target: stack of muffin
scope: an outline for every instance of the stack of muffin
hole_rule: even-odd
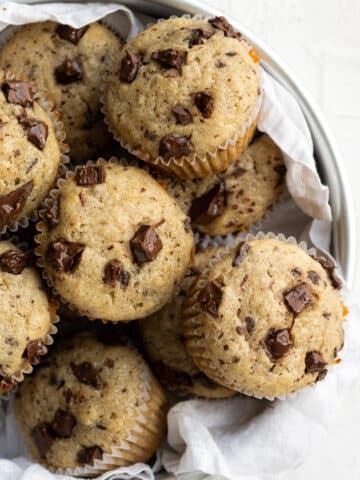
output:
[[[279,198],[284,186],[286,170],[282,153],[269,137],[255,130],[262,97],[257,58],[251,45],[222,17],[207,19],[175,18],[156,23],[125,44],[100,22],[78,29],[49,22],[28,25],[17,30],[0,52],[1,79],[0,100],[0,303],[1,307],[0,346],[1,391],[15,390],[15,411],[32,456],[49,467],[77,475],[94,475],[113,468],[150,460],[164,438],[168,403],[165,391],[177,392],[180,398],[195,396],[211,399],[230,397],[238,392],[251,396],[273,398],[288,395],[325,377],[328,367],[338,362],[337,355],[343,344],[344,308],[338,291],[341,286],[331,259],[315,256],[281,237],[244,237],[250,226],[259,222]],[[194,244],[194,230],[207,237],[208,249]],[[213,238],[232,234],[233,243],[219,248]],[[48,353],[59,320],[60,331]],[[69,149],[63,142],[65,133]]]

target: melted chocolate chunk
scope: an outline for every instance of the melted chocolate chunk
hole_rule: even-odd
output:
[[[79,57],[75,59],[70,59],[66,58],[61,65],[55,68],[54,73],[58,83],[66,85],[80,80],[82,79],[82,69]]]
[[[249,316],[246,316],[245,319],[246,326],[248,333],[250,333],[254,330],[255,324],[255,322],[253,318]]]
[[[0,196],[0,226],[5,225],[10,222],[15,220],[22,211],[25,205],[27,199],[33,188],[33,182],[32,180],[10,193],[2,196]]]
[[[342,281],[339,277],[336,272],[336,266],[334,262],[329,258],[323,256],[319,256],[311,255],[313,259],[319,262],[326,271],[333,287],[336,289],[341,289],[342,287]]]
[[[60,221],[59,215],[60,205],[60,196],[53,200],[51,204],[44,213],[44,219],[49,227],[50,228],[52,228],[58,225]]]
[[[311,373],[322,372],[327,365],[327,363],[322,357],[320,353],[316,351],[311,351],[306,354],[305,361],[305,373]]]
[[[77,29],[72,27],[68,25],[65,25],[59,24],[56,29],[56,33],[63,39],[72,43],[75,45],[77,45],[79,41],[83,36],[89,27],[87,26],[82,27]]]
[[[208,92],[204,91],[202,92],[198,92],[194,94],[194,102],[196,106],[201,113],[204,118],[210,118],[214,110],[215,104],[213,95]]]
[[[130,275],[124,268],[121,262],[116,259],[112,260],[105,266],[103,282],[107,285],[114,287],[119,283],[120,287],[124,289],[128,286],[130,277]]]
[[[320,278],[318,274],[314,271],[309,271],[307,275],[309,279],[310,279],[313,284],[318,285],[320,280]]]
[[[9,250],[0,255],[0,270],[7,273],[14,274],[21,274],[24,269],[28,264],[28,255],[20,251],[14,250]]]
[[[159,155],[163,157],[166,161],[173,157],[178,158],[189,155],[193,150],[193,146],[189,136],[178,136],[170,134],[164,136],[161,140],[159,144]]]
[[[232,263],[232,266],[238,266],[242,263],[244,259],[248,254],[250,250],[250,247],[248,243],[246,242],[241,242],[240,246],[237,249],[235,254],[234,259]]]
[[[100,184],[104,183],[105,179],[105,169],[101,166],[81,166],[76,169],[75,178],[77,185],[82,186],[91,186],[95,184]]]
[[[183,64],[184,65],[186,57],[186,52],[182,52],[178,50],[174,49],[166,49],[164,50],[158,50],[152,53],[151,59],[159,63],[163,68],[167,69],[171,68],[175,68],[181,73]]]
[[[313,304],[314,300],[313,296],[309,287],[305,282],[301,282],[294,287],[288,290],[283,293],[285,302],[289,309],[296,315],[300,313],[307,307]]]
[[[57,437],[64,438],[68,438],[71,436],[73,429],[76,424],[76,420],[74,416],[69,412],[63,411],[65,410],[58,409],[55,414],[51,427],[54,433]]]
[[[200,225],[206,225],[212,222],[216,218],[222,214],[226,205],[226,195],[224,183],[220,182],[203,195],[193,200],[189,212],[192,223]]]
[[[289,329],[285,328],[285,329],[276,330],[272,329],[269,332],[265,340],[266,346],[272,358],[277,359],[285,355],[289,350],[293,344],[291,340],[290,333]]]
[[[103,452],[101,448],[97,445],[89,447],[84,447],[80,450],[78,451],[77,456],[77,462],[82,465],[86,465],[90,464],[92,465],[95,459],[102,459]]]
[[[199,297],[199,302],[204,309],[209,312],[212,316],[217,317],[223,294],[222,291],[222,283],[217,280],[212,280],[214,281],[210,281],[200,293],[198,299]]]
[[[235,31],[232,25],[228,22],[226,18],[222,16],[221,16],[210,19],[208,21],[212,27],[220,30],[223,31],[225,36],[234,38],[241,39],[242,35],[238,32],[235,32]]]
[[[35,120],[35,119],[20,118],[19,122],[23,129],[29,141],[35,145],[39,150],[43,150],[45,146],[48,135],[48,126],[44,122]]]
[[[146,225],[141,225],[137,230],[134,235],[130,242],[130,246],[135,262],[139,265],[149,262],[153,261],[161,250],[162,248],[162,242],[159,236],[153,227]]]
[[[51,426],[47,423],[41,423],[32,429],[31,434],[33,440],[41,457],[44,458],[52,445],[54,441],[54,438],[52,433]]]
[[[192,116],[188,109],[185,108],[178,104],[172,108],[172,112],[174,115],[176,119],[176,123],[179,124],[184,125],[184,126],[189,124],[192,123]]]
[[[138,53],[134,53],[128,50],[126,50],[125,54],[121,62],[119,75],[121,80],[128,83],[132,83],[135,79],[137,75],[139,68],[142,64],[142,55]]]
[[[326,376],[328,372],[328,370],[326,369],[322,370],[321,370],[318,375],[315,381],[316,383],[323,380]]]
[[[24,352],[23,356],[27,358],[31,364],[36,365],[40,364],[40,356],[45,354],[47,350],[42,340],[38,339],[39,340],[35,340],[28,343]]]
[[[73,270],[76,266],[80,260],[82,253],[85,249],[85,245],[79,243],[73,242],[69,242],[62,238],[59,238],[49,243],[46,252],[46,258],[52,265],[56,270],[63,272],[67,272]]]
[[[3,84],[2,89],[8,102],[12,104],[16,104],[20,105],[24,107],[32,107],[34,100],[34,92],[31,84],[24,82],[16,80],[9,80]]]
[[[191,31],[191,36],[189,40],[189,48],[191,48],[195,45],[204,44],[207,39],[211,38],[214,34],[214,32],[210,31],[206,31],[201,28],[197,28],[192,30]]]
[[[103,388],[103,383],[100,376],[98,372],[95,368],[91,363],[85,361],[79,364],[71,363],[71,368],[73,373],[78,380],[80,382],[99,390]]]

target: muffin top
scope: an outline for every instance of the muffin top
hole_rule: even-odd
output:
[[[28,255],[20,250],[9,241],[0,241],[0,309],[1,313],[0,332],[0,390],[6,390],[12,386],[12,375],[18,376],[22,369],[29,371],[29,364],[38,364],[40,360],[39,356],[46,353],[47,334],[52,331],[51,324],[55,319],[56,307],[49,301],[47,293],[43,289],[40,277],[36,270],[28,266]]]
[[[48,209],[43,215],[46,221],[38,226],[42,232],[36,239],[41,243],[38,252],[41,256],[48,280],[58,293],[80,313],[89,317],[115,321],[130,320],[146,316],[161,308],[171,297],[176,287],[182,279],[190,262],[193,238],[187,217],[180,209],[176,203],[148,173],[136,167],[99,161],[97,165],[89,165],[77,168],[76,173],[69,172],[67,180],[61,182],[55,199],[51,201]]]
[[[111,140],[111,135],[107,132],[100,109],[100,100],[103,78],[110,64],[117,59],[122,44],[113,33],[101,24],[97,23],[78,29],[52,22],[41,22],[26,25],[20,28],[0,52],[0,66],[20,74],[27,80],[34,82],[40,94],[60,111],[66,132],[72,158],[77,161],[86,161],[99,155]]]
[[[245,229],[260,220],[268,209],[279,197],[283,189],[286,170],[281,151],[265,133],[256,138],[235,163],[231,164],[225,171],[203,179],[183,180],[172,177],[167,179],[167,192],[175,198],[184,212],[190,216],[193,226],[200,231],[213,236],[218,235],[223,235]]]
[[[215,247],[210,247],[195,254],[194,263],[182,282],[178,292],[169,303],[158,312],[140,322],[140,332],[146,352],[159,379],[168,387],[184,394],[190,394],[210,398],[222,398],[234,395],[235,393],[213,382],[204,375],[196,366],[187,352],[183,340],[181,331],[182,315],[182,307],[184,299],[195,279],[219,249]]]
[[[36,99],[35,90],[31,84],[19,80],[13,79],[0,70],[0,222],[0,231],[4,231],[6,226],[13,226],[15,222],[30,216],[39,206],[49,191],[56,177],[61,159],[61,153],[53,124],[47,112],[41,107]]]
[[[94,463],[95,459],[101,459],[104,452],[112,454],[112,446],[121,446],[122,450],[118,450],[119,465],[127,465],[133,463],[147,461],[159,446],[164,432],[166,417],[166,400],[165,395],[142,358],[132,347],[117,345],[111,346],[100,343],[93,335],[82,334],[58,344],[48,357],[43,367],[23,382],[15,400],[15,412],[23,432],[34,458],[54,468],[73,468]],[[143,446],[132,451],[132,445],[139,443]],[[123,452],[129,449],[128,456]]]
[[[266,239],[248,241],[239,244],[199,278],[187,302],[186,317],[184,328],[187,348],[197,366],[215,381],[245,394],[271,398],[289,394],[324,377],[329,365],[336,363],[337,352],[342,348],[344,312],[340,296],[334,287],[339,287],[333,264],[323,257],[313,258],[298,246],[277,240]]]
[[[142,152],[142,158],[149,156],[153,160],[159,156],[166,161],[172,158],[203,156],[221,146],[248,127],[253,119],[259,95],[259,75],[257,66],[251,55],[247,42],[223,19],[200,20],[184,18],[172,18],[153,25],[126,43],[109,79],[106,101],[107,115],[111,128],[117,132],[123,142],[131,147]]]

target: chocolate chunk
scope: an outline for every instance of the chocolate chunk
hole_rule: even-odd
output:
[[[166,160],[167,160],[173,157],[178,158],[189,155],[193,150],[193,146],[189,136],[179,136],[168,134],[163,137],[160,141],[159,146],[159,155],[161,156]]]
[[[192,223],[200,225],[206,225],[212,222],[216,218],[222,214],[226,205],[226,194],[224,184],[224,182],[220,182],[203,195],[193,200],[189,212]]]
[[[45,354],[47,350],[42,340],[41,339],[37,339],[28,343],[24,352],[23,356],[27,358],[31,364],[36,365],[40,364],[40,356]]]
[[[32,107],[34,100],[34,91],[32,86],[28,83],[16,80],[9,80],[3,84],[2,89],[8,102],[12,104],[16,104],[20,105],[24,107]]]
[[[241,242],[241,243],[237,249],[235,254],[233,262],[232,261],[232,266],[238,266],[242,263],[244,259],[248,254],[250,250],[250,247],[248,243],[246,242]]]
[[[245,168],[241,167],[237,167],[232,171],[231,176],[235,178],[238,178],[242,176],[246,173],[247,170]]]
[[[320,353],[316,351],[310,351],[312,352],[307,352],[305,359],[305,373],[314,373],[323,371],[326,366],[327,366],[327,362],[323,359]]]
[[[77,45],[79,41],[85,33],[89,27],[85,26],[80,28],[74,28],[68,25],[65,25],[59,24],[56,29],[56,33],[63,39],[68,41],[74,44],[75,45]]]
[[[311,281],[313,284],[318,285],[320,280],[320,278],[318,274],[314,271],[309,271],[307,275],[307,276]]]
[[[291,340],[290,333],[289,329],[285,328],[279,330],[271,329],[266,337],[265,342],[267,348],[272,358],[277,359],[285,355],[289,350],[293,344]]]
[[[135,79],[137,75],[139,68],[142,63],[142,55],[138,53],[134,53],[128,50],[126,50],[125,54],[121,62],[119,75],[121,80],[128,83],[132,83]]]
[[[124,289],[128,286],[130,277],[130,275],[124,268],[121,262],[116,259],[112,260],[105,266],[103,282],[107,285],[114,287],[119,283],[120,287]]]
[[[210,118],[214,110],[215,104],[213,95],[208,92],[204,91],[202,92],[198,92],[194,94],[194,102],[196,106],[201,113],[204,118]]]
[[[204,44],[207,39],[211,38],[214,34],[214,32],[210,31],[206,31],[201,28],[197,28],[192,30],[191,31],[191,36],[189,40],[189,48],[191,48],[195,45]]]
[[[212,280],[214,281],[210,281],[200,293],[199,296],[199,302],[203,308],[209,312],[212,316],[217,317],[223,294],[222,291],[222,283],[217,280]]]
[[[55,415],[51,427],[54,433],[57,437],[64,438],[68,438],[71,436],[73,429],[76,424],[76,420],[74,416],[69,412],[67,412],[59,408],[55,413]]]
[[[224,32],[225,37],[230,37],[240,39],[242,35],[238,32],[235,32],[235,31],[232,25],[228,22],[226,18],[222,16],[221,16],[210,19],[208,22],[215,28],[220,30]]]
[[[39,150],[43,150],[45,146],[48,135],[48,126],[44,122],[33,119],[24,118],[20,118],[19,122],[23,129],[29,141],[35,145]]]
[[[141,225],[137,230],[134,235],[130,242],[130,246],[135,262],[139,265],[149,262],[153,261],[155,259],[162,248],[162,242],[159,236],[153,227],[146,225]]]
[[[186,57],[186,52],[182,52],[178,50],[169,48],[171,49],[158,50],[152,53],[151,59],[159,63],[162,67],[167,69],[171,68],[175,68],[181,73],[183,64],[184,65]]]
[[[0,226],[5,225],[10,222],[15,220],[22,211],[25,205],[27,199],[33,188],[33,181],[31,180],[22,186],[8,194],[0,196]]]
[[[245,327],[241,326],[237,326],[236,328],[236,332],[240,335],[245,335],[247,333],[247,329]]]
[[[322,370],[321,370],[318,375],[315,381],[316,383],[323,380],[326,376],[328,372],[328,370],[326,369]]]
[[[105,179],[105,169],[101,166],[81,166],[76,169],[75,178],[77,185],[82,186],[91,186],[95,184],[100,184],[104,183]]]
[[[176,119],[176,123],[179,124],[184,125],[184,126],[189,124],[192,123],[192,116],[188,109],[185,108],[178,104],[172,108],[172,112],[174,115]]]
[[[90,464],[92,465],[95,459],[102,459],[103,451],[98,445],[93,446],[89,447],[84,447],[80,450],[78,451],[77,456],[77,462],[82,465],[86,465]]]
[[[59,215],[60,205],[60,196],[53,200],[51,204],[44,213],[44,218],[49,228],[52,228],[58,225],[60,221]]]
[[[14,274],[21,274],[24,269],[28,263],[28,255],[20,251],[14,250],[9,250],[0,255],[0,270],[7,273]]]
[[[216,66],[218,68],[224,68],[226,65],[223,61],[219,59],[218,61],[217,59]]]
[[[54,438],[51,430],[51,426],[47,423],[41,423],[32,429],[31,434],[33,440],[41,457],[44,458],[52,445],[54,441]]]
[[[98,372],[95,368],[91,363],[85,361],[79,364],[71,363],[71,368],[73,373],[78,380],[78,381],[87,385],[91,386],[96,389],[99,390],[103,388],[103,383],[100,376]]]
[[[49,243],[46,252],[46,256],[47,260],[51,263],[54,268],[59,271],[64,272],[70,271],[75,268],[78,263],[85,248],[85,245],[75,242],[69,242],[62,238],[59,238]]]
[[[291,270],[291,273],[295,278],[299,278],[301,275],[301,270],[299,268],[295,267],[295,268]]]
[[[79,57],[75,59],[70,59],[66,58],[61,65],[55,68],[54,73],[58,83],[66,85],[80,80],[82,79],[82,69]]]
[[[296,315],[300,313],[307,307],[313,304],[314,300],[313,296],[309,287],[305,282],[301,282],[294,287],[288,290],[283,293],[285,302],[289,309]]]
[[[326,271],[333,287],[336,289],[341,289],[342,287],[342,281],[339,277],[336,272],[336,266],[332,259],[328,258],[329,257],[311,255],[313,259],[319,262]]]
[[[255,322],[253,318],[249,316],[246,316],[245,319],[245,321],[248,333],[250,333],[254,330],[255,324]]]

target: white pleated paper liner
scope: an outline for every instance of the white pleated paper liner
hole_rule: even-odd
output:
[[[308,247],[307,243],[303,241],[299,242],[292,236],[286,238],[283,234],[279,234],[259,232],[255,235],[250,234],[235,236],[237,237],[229,236],[226,240],[222,239],[220,245],[218,241],[212,242],[210,237],[207,239],[206,246],[225,246],[210,261],[207,267],[201,273],[192,288],[189,294],[184,307],[184,315],[183,332],[185,339],[191,337],[190,331],[197,339],[197,346],[191,347],[187,346],[189,353],[199,368],[201,369],[199,363],[195,361],[196,357],[202,358],[206,362],[208,370],[217,370],[211,363],[210,359],[201,354],[206,351],[206,345],[201,345],[201,339],[196,332],[196,317],[201,310],[198,300],[198,294],[201,288],[205,286],[207,277],[212,267],[228,254],[234,251],[240,242],[255,240],[272,239],[298,246],[311,256],[318,256],[319,252],[313,247]],[[238,392],[247,395],[260,399],[265,399],[271,401],[278,399],[282,400],[295,397],[299,390],[286,395],[276,396],[258,396],[251,392],[244,391]],[[230,384],[217,372],[212,376],[208,375],[215,381],[231,389]],[[345,317],[348,311],[344,305],[344,319],[343,328],[346,323]],[[313,384],[304,387],[302,390],[313,387]],[[337,358],[330,366],[340,362]],[[328,371],[333,371],[331,367]]]
[[[69,149],[68,145],[64,143],[66,135],[61,121],[59,112],[48,102],[43,99],[36,91],[36,87],[31,82],[27,82],[33,86],[34,90],[34,99],[49,116],[53,124],[60,151],[60,156],[57,176],[54,177],[53,184],[55,184],[57,177],[63,173],[64,165],[69,162],[69,157],[68,155]],[[15,233],[19,227],[26,228],[29,226],[29,221],[34,221],[38,220],[38,213],[42,206],[41,205],[33,211],[30,215],[24,216],[19,215],[17,219],[8,223],[7,225],[0,226],[0,236],[8,230]],[[25,81],[21,76],[16,76],[10,72],[5,72],[0,68],[0,82],[12,80],[16,80]],[[41,199],[42,202],[45,199]]]

